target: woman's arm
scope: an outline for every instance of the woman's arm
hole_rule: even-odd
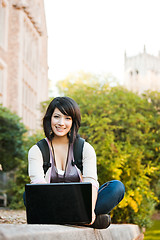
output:
[[[85,142],[84,144],[83,153],[83,181],[86,182],[91,182],[92,184],[92,220],[91,224],[94,222],[95,218],[95,212],[94,212],[97,199],[97,195],[99,186],[99,184],[97,180],[97,165],[96,154],[94,149],[89,143]]]
[[[37,145],[33,145],[35,146],[32,146],[28,153],[28,171],[30,179],[32,184],[43,183],[47,183],[44,177],[43,162],[42,154],[38,146]]]
[[[95,208],[95,207],[97,199],[98,191],[96,187],[92,185],[92,222],[90,224],[94,223],[96,215],[95,217],[95,210],[94,212]]]

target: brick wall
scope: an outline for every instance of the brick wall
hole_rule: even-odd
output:
[[[5,47],[0,45],[0,69],[1,71],[2,62],[5,68],[6,74],[0,74],[0,81],[3,81],[4,86],[2,95],[0,100],[2,104],[20,116],[27,128],[34,130],[40,127],[40,119],[41,115],[38,109],[40,102],[48,99],[48,75],[47,52],[47,34],[43,0],[35,0],[34,2],[29,0],[25,1],[19,0],[1,0],[5,2],[5,6],[8,11],[5,17],[5,30],[6,38]]]

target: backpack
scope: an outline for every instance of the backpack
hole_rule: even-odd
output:
[[[81,171],[82,172],[83,172],[82,157],[83,148],[85,140],[83,138],[77,137],[73,145],[73,149],[74,161],[75,159],[74,163],[72,160],[72,164],[77,166]],[[42,153],[43,161],[43,166],[44,174],[46,174],[47,170],[51,167],[50,158],[50,153],[48,144],[46,140],[44,139],[42,139],[35,144],[38,146]]]

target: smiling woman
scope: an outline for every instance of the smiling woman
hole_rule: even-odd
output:
[[[107,228],[110,224],[110,216],[107,214],[123,199],[125,190],[123,183],[117,180],[113,180],[104,184],[99,188],[97,173],[96,155],[93,147],[87,142],[83,140],[84,145],[82,146],[81,159],[80,159],[82,167],[75,161],[74,149],[75,143],[80,149],[80,139],[78,132],[81,121],[81,117],[80,110],[76,102],[72,99],[68,97],[55,97],[50,103],[43,119],[43,126],[46,138],[43,139],[49,150],[50,156],[49,169],[45,172],[43,168],[43,160],[41,151],[37,145],[32,146],[28,153],[29,169],[29,174],[32,184],[57,183],[80,182],[88,182],[92,184],[92,221],[88,226],[95,228]]]

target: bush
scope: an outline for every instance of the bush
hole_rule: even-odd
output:
[[[25,153],[25,154],[24,158],[19,159],[18,163],[19,163],[15,171],[14,172],[14,176],[9,183],[7,194],[8,194],[9,202],[9,207],[15,209],[25,208],[24,207],[23,198],[23,194],[25,190],[25,184],[29,183],[30,181],[28,174],[28,152],[31,146],[32,146],[41,139],[45,137],[41,131],[37,131],[34,135],[30,136],[25,136],[23,140],[23,146]]]

